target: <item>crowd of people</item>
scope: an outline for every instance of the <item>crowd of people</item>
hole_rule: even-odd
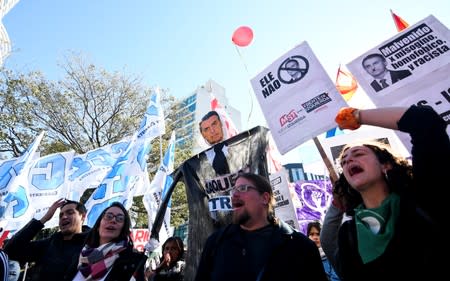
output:
[[[200,260],[194,280],[291,280],[295,279],[314,280],[392,280],[401,279],[436,280],[445,274],[445,259],[438,258],[448,249],[448,239],[440,239],[438,245],[426,238],[429,234],[443,233],[443,209],[445,197],[440,194],[446,185],[445,172],[449,170],[450,141],[446,131],[447,124],[431,107],[414,105],[408,108],[383,108],[360,110],[353,108],[342,108],[335,118],[340,129],[357,129],[362,125],[371,125],[410,133],[412,145],[412,162],[399,157],[382,143],[368,142],[345,145],[339,158],[342,171],[333,187],[333,200],[323,222],[311,222],[304,235],[276,217],[274,211],[274,195],[268,179],[255,173],[239,173],[230,193],[233,210],[233,222],[213,232],[204,243]],[[33,219],[10,239],[0,252],[0,280],[10,280],[9,260],[23,264],[28,262],[34,264],[27,280],[39,281],[66,280],[139,281],[184,280],[185,246],[179,237],[169,237],[161,246],[161,257],[155,266],[148,266],[147,255],[134,249],[130,234],[131,222],[128,210],[117,201],[103,210],[92,228],[83,227],[87,209],[78,202],[62,199],[52,204],[41,220]],[[207,124],[200,123],[200,130],[214,143],[213,135],[221,131],[219,115],[212,114],[202,121],[209,120]],[[59,208],[59,231],[44,239],[35,240],[36,236],[54,215]]]

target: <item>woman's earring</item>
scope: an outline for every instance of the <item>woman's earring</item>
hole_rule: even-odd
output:
[[[389,176],[388,178],[387,170],[384,170],[384,176],[386,181],[389,181]]]

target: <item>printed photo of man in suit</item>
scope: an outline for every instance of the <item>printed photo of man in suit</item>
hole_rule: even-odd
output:
[[[217,175],[221,175],[230,174],[230,169],[227,161],[228,149],[226,143],[222,142],[224,139],[223,125],[219,115],[216,111],[210,111],[203,116],[199,125],[200,132],[202,136],[207,143],[214,148],[206,151],[205,152],[209,162],[211,163]]]
[[[411,72],[408,70],[393,70],[387,69],[387,61],[382,55],[377,53],[372,53],[374,54],[370,54],[363,59],[362,64],[363,67],[374,79],[370,84],[376,92],[378,92],[402,79],[407,77],[411,75]]]

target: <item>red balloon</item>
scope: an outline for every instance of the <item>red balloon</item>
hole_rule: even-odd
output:
[[[232,37],[232,41],[238,46],[243,47],[248,46],[251,42],[253,38],[253,32],[251,28],[246,26],[241,26],[235,30]]]

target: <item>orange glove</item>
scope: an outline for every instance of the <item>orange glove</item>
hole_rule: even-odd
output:
[[[338,125],[340,129],[348,129],[353,130],[357,129],[361,126],[359,118],[359,110],[355,108],[347,107],[345,107],[340,109],[335,119],[335,120]]]

